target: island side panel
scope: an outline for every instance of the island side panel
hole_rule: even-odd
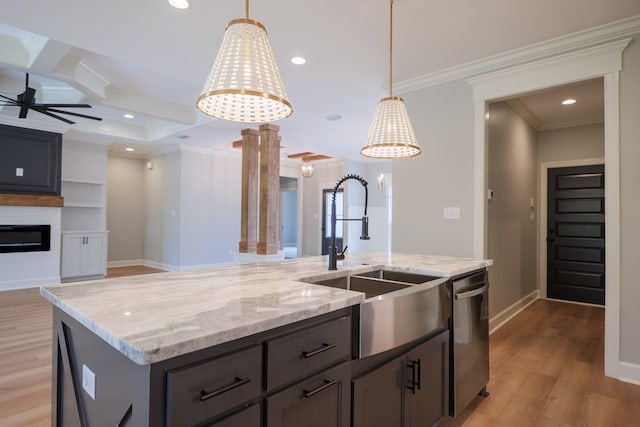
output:
[[[101,425],[141,426],[149,425],[149,380],[150,366],[136,364],[55,306],[53,314],[52,427],[83,427],[97,422]]]

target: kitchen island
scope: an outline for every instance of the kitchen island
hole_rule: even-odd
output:
[[[358,315],[358,307],[366,298],[362,293],[303,282],[309,278],[330,278],[340,274],[366,272],[384,266],[427,275],[450,278],[487,267],[491,261],[417,255],[362,254],[349,256],[336,272],[327,272],[327,257],[311,257],[274,263],[236,265],[210,269],[103,280],[42,288],[40,293],[54,305],[53,426],[97,425],[148,426],[214,425],[219,426],[284,425],[284,412],[297,408],[291,402],[301,397],[310,401],[317,394],[319,404],[338,406],[333,423],[323,424],[318,418],[315,425],[350,425],[351,361],[353,357],[353,321]],[[306,406],[305,415],[313,417],[314,406]]]

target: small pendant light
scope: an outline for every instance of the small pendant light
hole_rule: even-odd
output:
[[[245,0],[245,18],[231,20],[226,29],[222,44],[196,104],[197,108],[207,115],[226,120],[250,123],[259,123],[270,122],[285,118],[292,114],[292,108],[285,91],[275,61],[265,28],[260,22],[249,19],[249,0]]]
[[[393,22],[393,0],[390,0],[390,28],[389,85],[390,90],[389,97],[381,99],[378,104],[364,144],[361,149],[360,153],[365,156],[374,158],[391,159],[414,157],[421,153],[402,98],[393,96],[392,86]]]

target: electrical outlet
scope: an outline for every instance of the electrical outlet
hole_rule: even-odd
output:
[[[96,389],[96,377],[95,373],[88,368],[84,363],[82,368],[82,386],[85,392],[95,401]]]
[[[458,207],[445,207],[443,211],[443,218],[446,219],[460,219],[460,208]]]
[[[19,177],[23,177],[24,175],[24,169],[20,167],[17,167],[16,170],[16,176]]]

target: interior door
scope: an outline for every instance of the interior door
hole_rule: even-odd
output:
[[[604,165],[585,166],[548,169],[547,284],[547,297],[603,305],[605,300],[605,223],[604,200]]]
[[[331,230],[331,206],[333,189],[323,189],[323,210],[322,233],[322,255],[328,255],[329,253]],[[336,245],[338,253],[343,251],[343,235],[344,225],[343,221],[338,221],[336,225]],[[342,219],[344,210],[343,199],[344,193],[343,189],[338,189],[336,196],[336,216],[338,219]]]

